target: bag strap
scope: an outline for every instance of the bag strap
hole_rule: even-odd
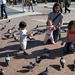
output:
[[[54,23],[55,20],[61,13],[60,13],[52,20]]]

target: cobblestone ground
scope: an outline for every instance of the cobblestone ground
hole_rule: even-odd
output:
[[[63,50],[63,46],[65,45],[61,46],[61,41],[62,40],[64,39],[66,35],[66,32],[61,32],[61,40],[59,41],[55,44],[56,45],[50,44],[44,45],[43,42],[45,34],[45,33],[39,35],[33,36],[35,39],[35,41],[30,41],[28,38],[27,48],[27,52],[30,54],[28,55],[27,56],[22,53],[24,52],[19,50],[20,46],[19,42],[15,42],[14,38],[11,35],[10,38],[6,39],[4,36],[4,35],[7,31],[7,30],[11,28],[15,25],[16,25],[16,28],[12,30],[13,33],[16,29],[15,35],[16,33],[18,38],[19,38],[19,34],[18,27],[20,21],[25,21],[27,23],[27,27],[28,31],[34,29],[38,24],[39,28],[37,29],[41,29],[45,28],[45,21],[46,23],[48,13],[52,11],[52,10],[51,6],[50,8],[44,8],[44,5],[40,6],[42,4],[35,6],[35,12],[32,13],[39,12],[40,12],[40,14],[36,14],[32,15],[23,16],[11,18],[10,17],[10,21],[8,24],[7,22],[9,19],[5,20],[1,20],[0,23],[0,28],[4,26],[5,24],[6,26],[6,28],[5,29],[0,31],[0,68],[3,68],[4,72],[5,70],[5,75],[36,75],[41,72],[45,70],[47,66],[48,68],[48,75],[74,75],[75,73],[73,70],[74,67],[73,66],[75,58],[75,54],[70,54],[64,55]],[[35,66],[35,68],[33,68],[33,71],[29,71],[26,69],[21,67],[28,65],[30,61],[31,62],[35,63],[35,58],[40,56],[46,52],[47,51],[43,49],[46,48],[51,51],[51,53],[49,59],[45,59],[41,61],[42,62],[38,65],[40,66]],[[75,10],[73,9],[71,9],[71,13],[64,14],[64,24],[69,22],[71,20],[75,20]],[[60,57],[63,56],[65,60],[65,66],[64,68],[60,70],[61,66],[60,65]],[[10,61],[9,66],[5,66],[5,58],[6,54],[9,54],[10,56]],[[27,13],[26,11],[25,13]]]

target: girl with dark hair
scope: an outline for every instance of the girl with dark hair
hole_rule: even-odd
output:
[[[55,3],[53,6],[53,11],[48,14],[48,19],[53,21],[53,25],[55,26],[56,30],[53,31],[53,33],[54,41],[57,42],[60,38],[60,27],[62,26],[63,20],[63,15],[60,11],[60,4],[59,3]]]
[[[66,43],[63,50],[65,51],[63,52],[68,52],[70,49],[73,53],[75,49],[75,21],[71,20],[73,21],[70,21],[68,25],[68,29],[66,39],[63,41],[62,41],[61,45],[65,44],[64,43],[64,41],[66,41]]]
[[[27,24],[23,21],[22,20],[19,24],[20,34],[20,42],[21,48],[24,52],[25,55],[28,55],[27,51],[26,53],[27,41],[27,36],[31,34],[33,32],[31,31],[27,32],[27,28],[26,30]]]

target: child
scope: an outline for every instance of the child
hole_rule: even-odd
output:
[[[27,36],[31,34],[32,32],[31,31],[27,32],[26,26],[28,25],[23,21],[22,20],[19,24],[20,32],[20,41],[21,49],[24,50],[24,54],[27,55],[29,54],[26,52],[27,40]]]
[[[66,39],[65,38],[66,43],[63,50],[64,50],[65,53],[69,52],[70,49],[73,53],[74,48],[75,50],[74,44],[75,46],[75,21],[70,21],[68,25],[68,29]],[[64,43],[64,41],[62,41],[61,45],[65,44]]]
[[[52,20],[49,20],[45,23],[47,24],[46,27],[47,30],[44,41],[44,44],[46,44],[49,38],[51,40],[52,44],[55,44],[53,36],[53,30],[55,30],[55,28],[52,24]]]

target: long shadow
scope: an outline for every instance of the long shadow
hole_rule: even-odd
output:
[[[48,65],[59,71],[61,71],[60,66],[61,65]]]
[[[30,54],[25,56],[26,55],[20,54],[16,56],[14,56],[15,59],[19,59],[23,58],[28,59],[37,58],[35,57],[40,56],[48,51],[47,49],[43,49],[34,51]]]
[[[74,71],[74,65],[72,64],[67,65],[67,67],[72,71]]]
[[[19,70],[16,72],[27,73],[30,71],[28,70]]]
[[[16,56],[17,54],[18,51],[19,53],[18,47],[19,47],[18,43],[17,45],[13,45],[4,47],[5,48],[0,48],[0,52],[4,51],[9,50],[9,52],[4,52],[0,54],[0,58],[3,57],[5,57],[7,53],[8,54],[10,55],[8,56]]]

